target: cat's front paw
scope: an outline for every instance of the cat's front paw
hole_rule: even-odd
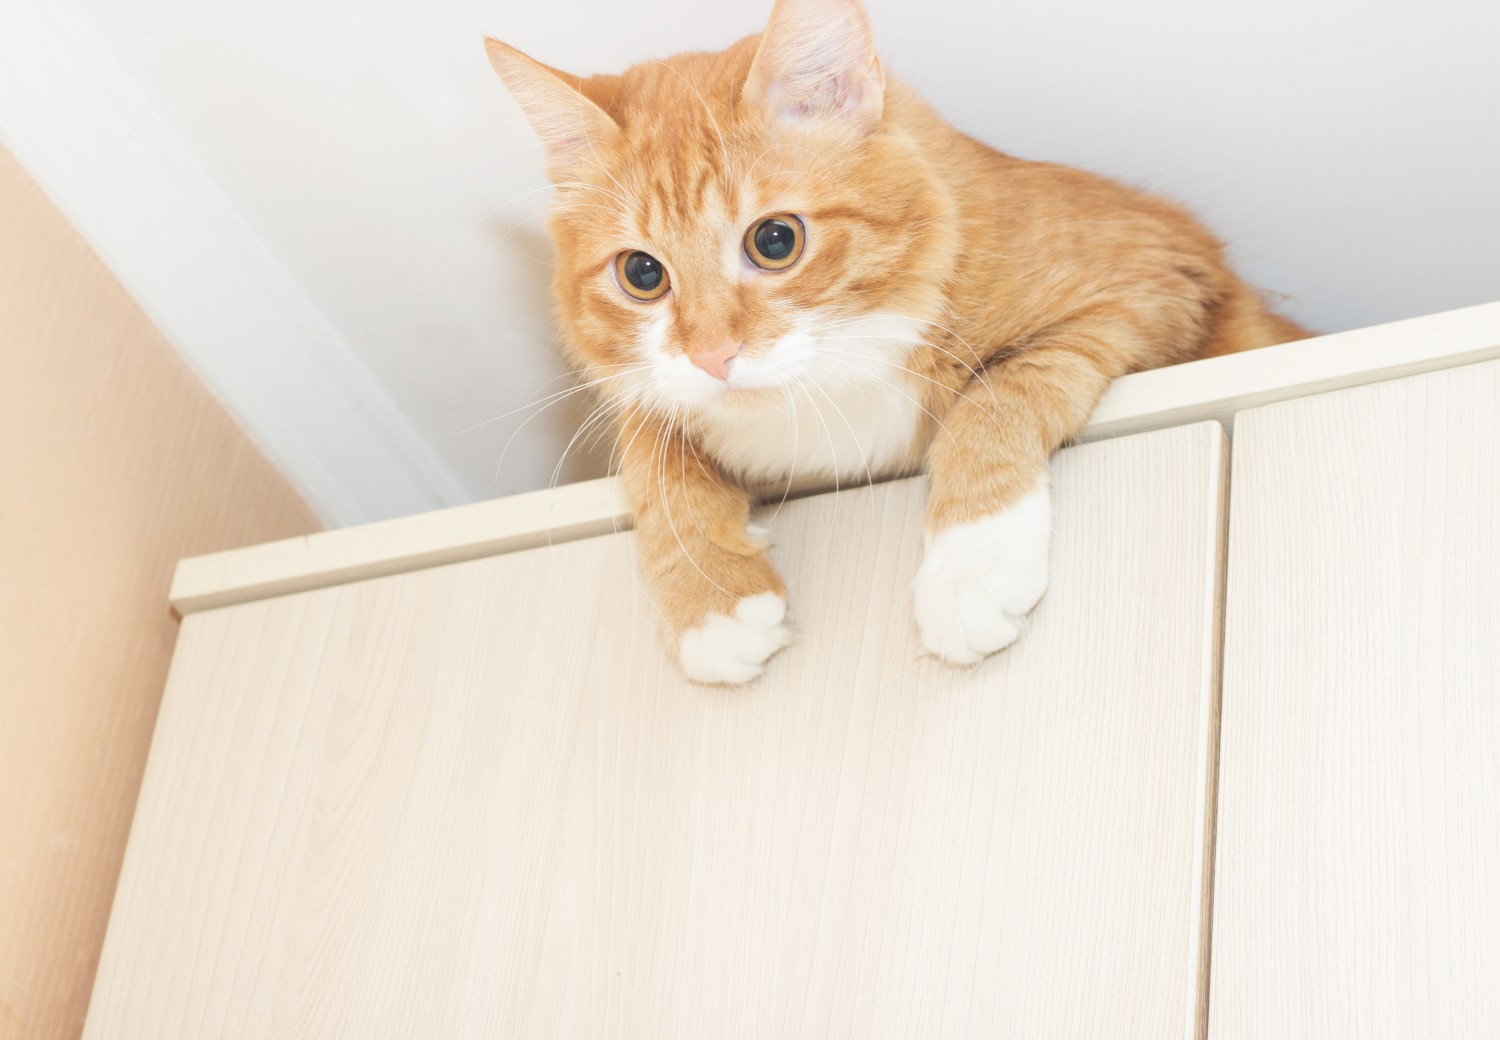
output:
[[[679,639],[678,659],[683,670],[692,681],[710,684],[745,684],[761,675],[769,658],[792,642],[791,632],[785,624],[786,600],[776,593],[770,591],[739,599],[733,615],[713,613],[697,626],[683,633]]]
[[[1045,486],[1004,511],[977,521],[952,526],[928,537],[925,556],[914,581],[914,610],[922,644],[927,652],[950,664],[971,664],[1014,643],[1024,629],[1024,616],[1034,607],[1046,590],[1050,533],[1050,499]]]

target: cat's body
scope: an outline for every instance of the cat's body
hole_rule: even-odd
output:
[[[925,467],[931,476],[926,557],[914,587],[917,626],[925,649],[952,663],[970,663],[1011,643],[1045,587],[1050,513],[1045,467],[1050,454],[1081,427],[1109,380],[1131,371],[1296,339],[1306,333],[1275,314],[1226,267],[1219,242],[1177,206],[1079,170],[1010,158],[952,129],[903,85],[885,80],[858,0],[780,0],[767,32],[718,54],[690,54],[637,66],[622,75],[572,81],[492,40],[490,56],[545,140],[560,202],[552,220],[559,258],[554,290],[572,358],[619,417],[620,470],[636,509],[638,538],[673,645],[686,672],[698,681],[747,682],[790,637],[783,622],[786,589],[765,555],[766,534],[748,525],[749,491],[790,481],[874,479]]]

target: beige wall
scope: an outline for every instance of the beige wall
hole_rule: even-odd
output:
[[[108,271],[8,153],[0,148],[0,1040],[66,1037],[79,1035],[177,625],[165,601],[173,562],[186,555],[313,531],[318,521],[188,370]]]

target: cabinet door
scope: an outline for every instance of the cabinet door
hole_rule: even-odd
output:
[[[1236,419],[1234,446],[1210,1033],[1217,1040],[1407,1037],[1488,1038],[1500,1037],[1500,363],[1487,363],[1251,410]]]
[[[749,689],[706,689],[683,683],[657,643],[657,616],[635,573],[629,535],[607,536],[195,614],[184,622],[88,1021],[87,1037],[651,1037],[1191,1037],[1199,1017],[1206,813],[1213,742],[1224,440],[1217,424],[1201,425],[1074,448],[1056,460],[1057,515],[1052,586],[1019,645],[977,668],[957,671],[919,657],[907,592],[920,555],[923,485],[918,479],[788,503],[773,521],[800,639]]]

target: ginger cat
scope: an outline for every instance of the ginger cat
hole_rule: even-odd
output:
[[[1082,171],[1009,157],[951,128],[907,88],[884,74],[861,0],[777,0],[767,30],[720,53],[689,53],[582,80],[559,72],[494,39],[486,41],[490,60],[543,140],[558,202],[550,220],[558,255],[553,291],[569,355],[618,421],[618,464],[636,514],[637,538],[675,656],[690,679],[707,683],[747,683],[788,643],[785,584],[767,557],[768,532],[750,523],[751,490],[806,477],[869,478],[926,470],[930,476],[924,558],[913,587],[916,627],[925,650],[950,664],[968,665],[1010,645],[1047,586],[1050,515],[1048,457],[1081,428],[1109,381],[1128,372],[1296,339],[1307,333],[1275,313],[1225,265],[1221,243],[1176,205]]]

